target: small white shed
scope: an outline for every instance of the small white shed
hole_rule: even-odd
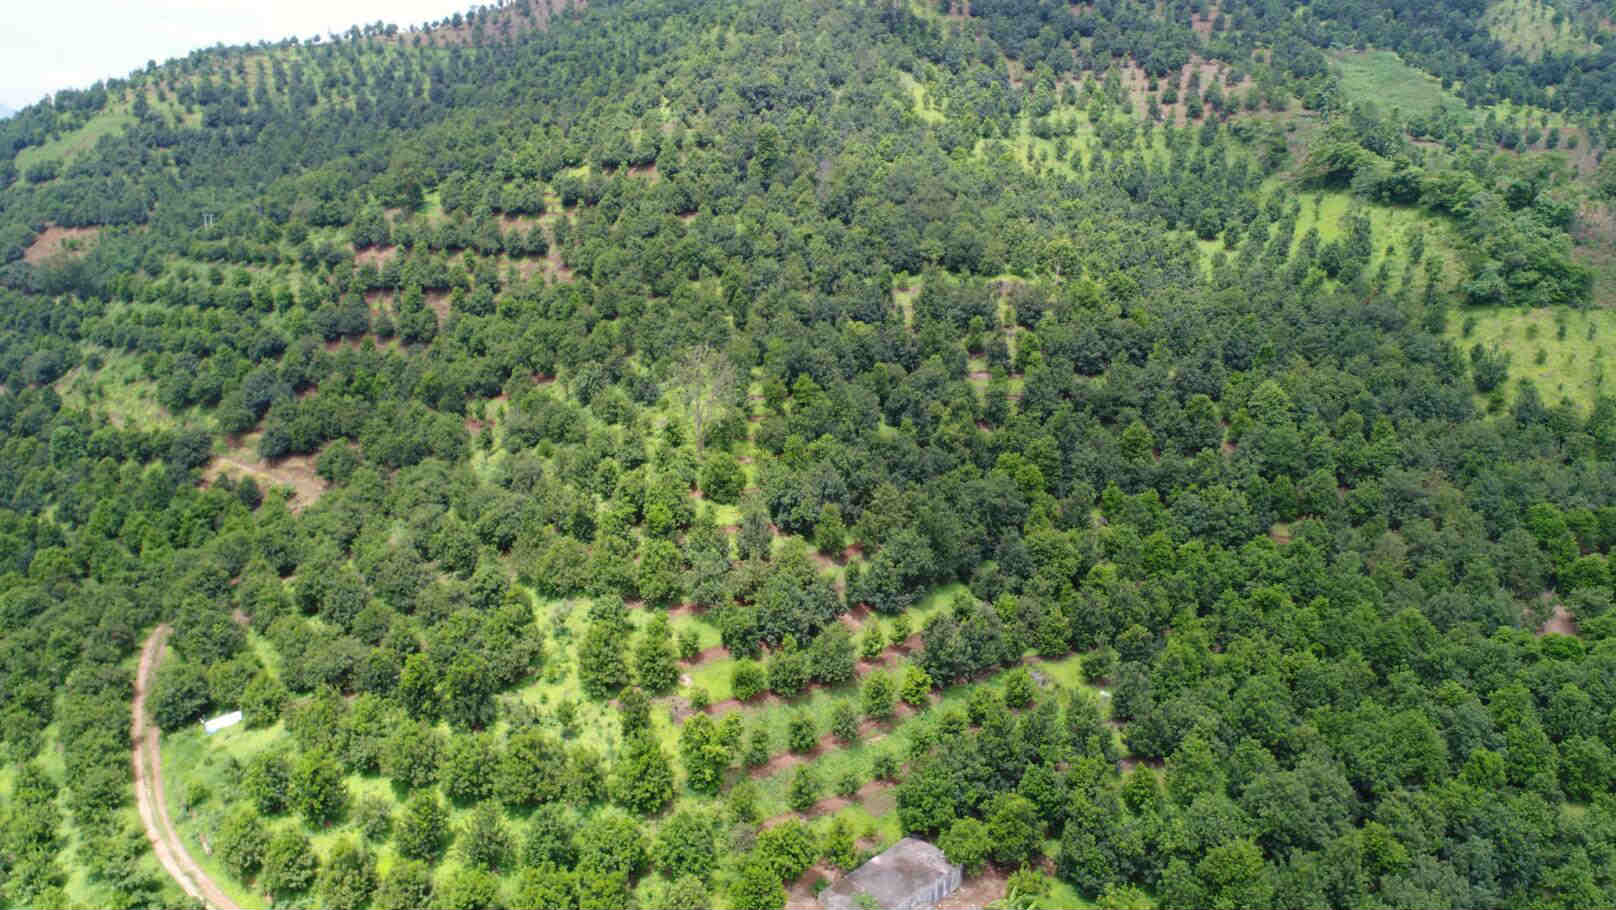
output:
[[[223,729],[236,725],[242,721],[243,715],[239,709],[210,719],[203,720],[204,733],[210,735]]]

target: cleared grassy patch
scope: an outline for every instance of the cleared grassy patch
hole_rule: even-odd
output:
[[[1513,400],[1519,379],[1532,379],[1546,404],[1556,404],[1566,398],[1585,411],[1590,408],[1606,381],[1605,347],[1616,339],[1616,311],[1605,309],[1572,310],[1567,308],[1525,310],[1512,308],[1467,308],[1450,318],[1448,333],[1466,354],[1475,344],[1510,356],[1506,400]]]
[[[1561,54],[1575,54],[1590,53],[1597,49],[1584,32],[1572,19],[1561,14],[1550,4],[1535,0],[1498,0],[1489,5],[1483,19],[1490,35],[1503,46],[1531,60],[1539,60],[1548,53]]]
[[[82,126],[38,146],[31,146],[20,151],[16,157],[17,168],[22,173],[35,164],[53,161],[63,162],[94,147],[101,137],[122,133],[137,122],[133,114],[125,107],[110,106],[96,115]]]
[[[1396,108],[1406,115],[1431,115],[1441,106],[1466,118],[1466,106],[1460,98],[1443,89],[1438,78],[1405,63],[1395,52],[1380,50],[1342,52],[1334,55],[1334,66],[1341,78],[1342,90],[1352,102],[1374,102],[1384,113]]]

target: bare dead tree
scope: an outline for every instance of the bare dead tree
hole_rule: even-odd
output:
[[[737,377],[733,362],[722,352],[709,345],[704,344],[685,351],[673,369],[672,376],[677,395],[692,423],[698,452],[703,451],[705,434],[712,425],[721,418],[734,399]]]

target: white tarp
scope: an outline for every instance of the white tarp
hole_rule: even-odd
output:
[[[243,718],[242,712],[238,710],[203,721],[205,733],[210,735],[221,730],[240,723]]]

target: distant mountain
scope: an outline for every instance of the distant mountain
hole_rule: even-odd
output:
[[[0,105],[0,119],[5,119],[11,117],[16,111],[8,106]]]

